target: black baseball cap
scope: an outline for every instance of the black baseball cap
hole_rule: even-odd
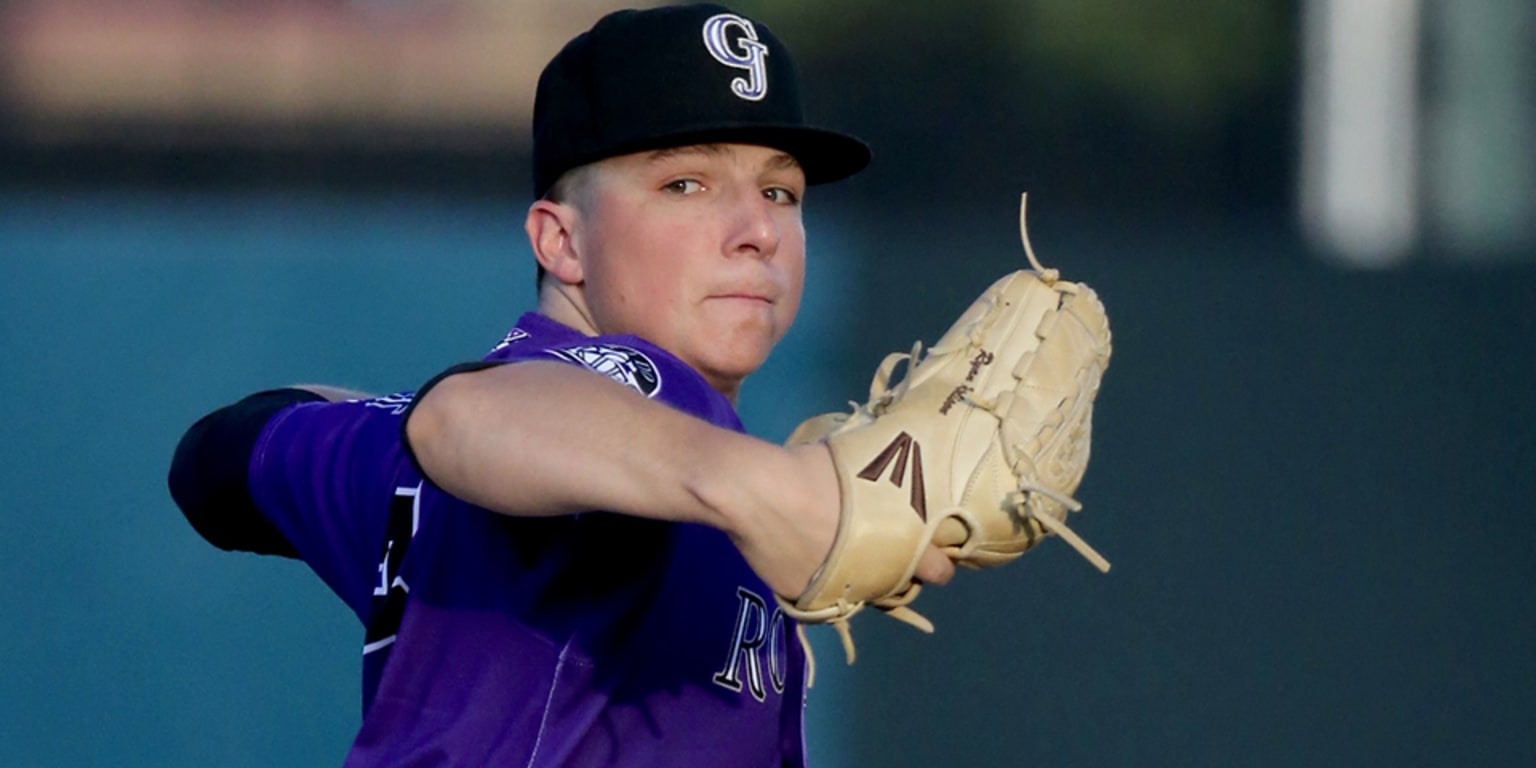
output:
[[[810,185],[845,179],[866,167],[871,157],[868,146],[852,136],[808,125],[804,119],[797,74],[787,47],[765,26],[715,4],[701,4],[613,12],[567,44],[547,65],[538,81],[533,122],[533,196],[540,199],[563,173],[578,166],[619,155],[685,145],[725,142],[755,144],[782,150],[799,160]]]

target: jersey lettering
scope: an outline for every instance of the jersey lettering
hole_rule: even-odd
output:
[[[766,700],[767,685],[771,685],[775,693],[783,694],[788,663],[785,616],[776,606],[770,616],[764,598],[743,587],[738,587],[739,610],[733,633],[731,648],[723,668],[712,677],[715,683],[735,692],[740,692],[745,686],[756,701],[762,702]],[[765,665],[768,673],[766,682],[764,675]]]
[[[421,484],[411,487],[398,487],[391,502],[386,524],[386,539],[378,570],[378,579],[374,588],[363,653],[367,655],[391,645],[394,641],[402,619],[409,586],[400,574],[406,551],[419,526]]]
[[[414,392],[404,392],[372,398],[362,401],[365,407],[377,408],[387,410],[393,415],[402,415],[414,399]]]

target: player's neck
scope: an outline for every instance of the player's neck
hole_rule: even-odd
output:
[[[579,292],[569,287],[545,282],[540,288],[537,311],[542,315],[589,336],[603,335],[603,331],[596,326],[580,297]],[[730,379],[712,375],[693,366],[710,386],[726,398],[734,408],[737,404],[742,383],[742,379]]]
[[[537,306],[537,312],[562,324],[589,336],[597,336],[602,334],[598,328],[578,296],[574,296],[563,286],[553,285],[547,282],[540,287]]]

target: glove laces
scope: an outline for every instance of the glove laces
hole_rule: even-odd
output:
[[[1026,213],[1027,203],[1027,192],[1021,195],[1020,218],[1020,227],[1021,239],[1028,259],[1032,267],[1042,281],[1049,285],[1056,283],[1059,279],[1059,270],[1044,268],[1035,255],[1032,248],[1027,231]]]
[[[1065,510],[1063,518],[1082,509],[1082,504],[1070,496],[1025,479],[1033,473],[1021,472],[1015,463],[1014,474],[1019,487],[1007,497],[1019,519],[1033,519],[1046,533],[1058,536],[1101,572],[1109,572],[1110,563],[1060,519],[1048,513],[1042,499],[1056,503]],[[872,379],[868,400],[865,404],[849,401],[853,412],[850,421],[867,422],[881,415],[913,386],[913,372],[925,358],[923,344],[919,339],[908,353],[892,353],[883,360]],[[837,631],[849,665],[855,661],[856,653],[848,621],[864,608],[866,604],[840,601],[811,614],[799,613],[796,618],[825,621]],[[907,606],[919,595],[921,585],[913,582],[905,592],[870,601],[883,612],[926,633],[934,632],[933,623]],[[1020,236],[1029,264],[1041,282],[1054,287],[1061,277],[1058,269],[1044,267],[1033,250],[1027,231],[1027,193],[1020,196]],[[979,317],[953,345],[937,345],[927,349],[927,355],[947,354],[958,347],[979,348],[988,328],[984,323],[996,320],[995,312],[980,312]],[[815,658],[802,621],[797,621],[797,635],[806,655],[808,672],[807,686],[814,685]],[[1002,420],[1004,416],[997,402],[968,393],[963,396],[964,400]],[[907,362],[907,370],[896,385],[890,384],[901,362]],[[1030,463],[1022,446],[1011,445],[1020,463]]]

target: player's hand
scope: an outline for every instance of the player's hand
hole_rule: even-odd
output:
[[[955,568],[953,561],[939,548],[930,544],[924,553],[916,570],[916,580],[925,584],[942,585],[947,584],[954,574]]]

